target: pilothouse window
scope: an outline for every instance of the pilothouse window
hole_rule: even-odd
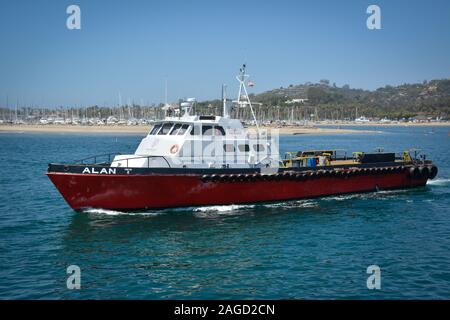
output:
[[[219,126],[214,126],[215,131],[214,134],[216,136],[224,136],[225,134],[225,129],[224,131],[223,127]]]
[[[258,152],[262,152],[265,151],[265,148],[263,144],[255,144],[254,146],[253,144],[253,149]]]
[[[249,152],[250,149],[248,144],[243,145],[243,144],[239,145],[238,144],[238,148],[240,152]]]
[[[212,136],[213,134],[212,126],[207,125],[205,126],[206,125],[202,126],[202,134],[205,136]]]
[[[232,144],[224,144],[223,147],[225,152],[234,152],[235,150],[234,145]]]
[[[193,126],[193,127],[190,134],[193,135],[199,135],[201,134],[200,129],[200,127],[198,126]]]
[[[175,124],[171,132],[170,131],[170,135],[177,135],[179,130],[182,125],[180,124]]]
[[[224,129],[220,126],[206,125],[202,125],[201,128],[201,134],[205,136],[223,136],[226,134]],[[198,126],[194,126],[192,131],[191,129],[191,135],[200,135],[200,127]]]
[[[185,124],[183,124],[179,130],[178,133],[178,135],[184,135],[187,130],[189,127],[189,125]]]
[[[173,124],[174,123],[164,123],[162,126],[161,130],[158,133],[158,135],[165,135],[169,133],[171,128],[172,128]]]
[[[155,135],[161,127],[161,124],[156,124],[152,129],[150,133],[148,134],[151,135]]]

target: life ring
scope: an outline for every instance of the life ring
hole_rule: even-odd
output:
[[[176,144],[174,144],[170,149],[170,153],[174,154],[178,152],[179,148],[180,147]]]

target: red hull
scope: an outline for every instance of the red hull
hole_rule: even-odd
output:
[[[427,178],[411,178],[407,171],[398,173],[383,173],[372,175],[358,175],[346,177],[329,177],[323,176],[312,179],[298,180],[285,179],[278,181],[220,182],[203,182],[200,175],[166,175],[162,174],[142,175],[113,175],[91,174],[58,173],[52,172],[46,173],[67,202],[73,209],[94,208],[130,210],[208,205],[218,205],[298,199],[349,193],[368,192],[380,189],[396,189],[422,186],[426,184]]]

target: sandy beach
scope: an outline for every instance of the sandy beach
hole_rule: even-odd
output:
[[[89,134],[94,133],[117,134],[140,134],[144,135],[148,133],[150,129],[150,125],[124,126],[101,126],[61,125],[20,125],[2,124],[0,127],[0,132],[18,132],[51,133],[84,133]],[[279,134],[288,135],[313,134],[331,134],[374,133],[378,133],[381,131],[367,130],[363,130],[327,128],[291,126],[277,128],[275,127],[261,127],[265,129],[275,129],[279,130]],[[251,127],[247,129],[256,129]]]
[[[299,126],[269,127],[265,126],[260,128],[269,129],[275,129],[279,130],[279,134],[286,135],[319,134],[373,134],[382,132],[382,127],[411,127],[415,126],[424,127],[435,127],[450,126],[450,122],[413,123],[362,123],[340,122],[334,123],[320,123],[315,126]],[[0,132],[23,132],[46,133],[83,133],[90,134],[94,133],[115,134],[140,134],[144,135],[148,133],[150,129],[151,125],[122,126],[104,125],[83,126],[81,125],[40,125],[36,124],[32,125],[20,124],[0,124]],[[345,127],[358,127],[358,129],[350,129]],[[373,127],[380,127],[380,130],[374,130]],[[254,127],[250,127],[246,129],[257,129]]]

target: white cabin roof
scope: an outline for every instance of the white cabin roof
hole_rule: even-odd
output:
[[[220,116],[208,115],[187,115],[179,117],[167,117],[163,120],[154,123],[166,123],[170,122],[177,123],[187,123],[195,125],[196,124],[217,124],[222,126],[225,128],[243,128],[241,121],[237,119],[233,119]]]

